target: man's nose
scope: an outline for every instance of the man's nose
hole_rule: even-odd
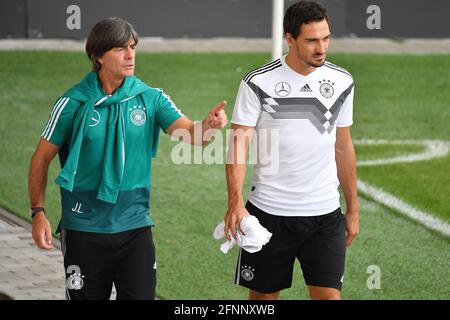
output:
[[[318,41],[318,44],[316,49],[318,53],[323,54],[325,54],[327,49],[327,46],[326,41]]]
[[[134,58],[135,54],[134,50],[133,49],[128,47],[127,49],[126,47],[126,53],[125,57],[126,59],[130,59]]]
[[[325,42],[321,41],[319,41],[317,45],[317,48],[316,49],[318,53],[323,54],[325,53],[326,49]]]

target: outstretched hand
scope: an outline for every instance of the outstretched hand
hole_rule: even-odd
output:
[[[227,102],[226,101],[222,101],[209,112],[203,122],[205,123],[208,128],[216,129],[220,129],[226,126],[227,122],[227,116],[224,110],[226,106]]]

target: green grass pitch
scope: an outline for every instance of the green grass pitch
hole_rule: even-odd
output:
[[[158,274],[157,294],[163,299],[247,299],[247,290],[232,284],[237,250],[224,256],[219,250],[220,243],[211,237],[217,223],[222,219],[226,209],[226,191],[224,165],[175,165],[170,160],[170,152],[175,143],[166,136],[162,136],[158,153],[153,166],[153,180],[151,200],[152,215],[157,225],[153,231],[157,250]],[[354,140],[371,139],[400,140],[440,140],[450,142],[450,70],[450,56],[331,55],[328,60],[345,68],[353,74],[356,86],[353,133]],[[450,240],[367,198],[361,197],[361,232],[355,243],[348,249],[344,286],[342,295],[344,299],[450,299]],[[90,65],[83,53],[53,52],[0,52],[0,108],[1,112],[0,123],[0,205],[29,220],[28,213],[27,178],[29,161],[55,100],[89,70]],[[268,61],[268,54],[154,54],[138,53],[136,75],[153,87],[162,87],[190,119],[201,119],[208,110],[225,98],[228,102],[227,112],[230,119],[235,97],[240,80],[249,71]],[[445,157],[419,162],[358,168],[359,178],[444,221],[450,222],[450,207],[447,200],[450,190],[450,155]],[[421,151],[421,147],[413,145],[379,145],[375,146],[356,146],[358,159],[373,159],[404,155]],[[54,229],[59,216],[59,191],[53,182],[59,170],[59,162],[54,160],[50,169],[46,206]],[[300,269],[297,264],[294,275],[293,287],[282,292],[281,299],[306,299],[307,295]],[[367,285],[371,266],[379,266],[381,273],[380,289],[369,289]]]

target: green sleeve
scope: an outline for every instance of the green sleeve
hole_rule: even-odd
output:
[[[156,108],[156,121],[159,127],[166,131],[169,126],[175,121],[183,116],[183,115],[170,98],[169,96],[164,93],[162,89],[157,89],[159,92],[158,102]]]
[[[75,109],[78,105],[78,102],[74,100],[67,97],[60,97],[56,102],[52,110],[47,123],[41,135],[44,139],[56,145],[62,145],[69,139],[72,132],[73,118]]]

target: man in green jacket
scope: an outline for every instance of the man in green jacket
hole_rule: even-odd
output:
[[[153,223],[149,215],[152,158],[156,153],[160,129],[169,134],[176,135],[181,130],[189,133],[189,143],[208,143],[202,139],[194,138],[194,132],[204,134],[207,130],[223,128],[227,122],[224,100],[210,111],[202,122],[193,122],[183,115],[163,90],[150,87],[134,76],[136,46],[138,42],[138,35],[129,23],[118,18],[108,18],[97,23],[92,29],[86,44],[86,52],[93,65],[93,70],[57,100],[31,160],[29,176],[29,192],[33,222],[33,238],[39,249],[52,249],[51,225],[45,215],[45,192],[49,164],[58,153],[62,170],[56,179],[61,191],[62,215],[57,231],[61,233],[61,241],[66,273],[66,299],[109,299],[113,282],[116,288],[118,299],[154,299],[156,282],[156,262],[151,230]]]

